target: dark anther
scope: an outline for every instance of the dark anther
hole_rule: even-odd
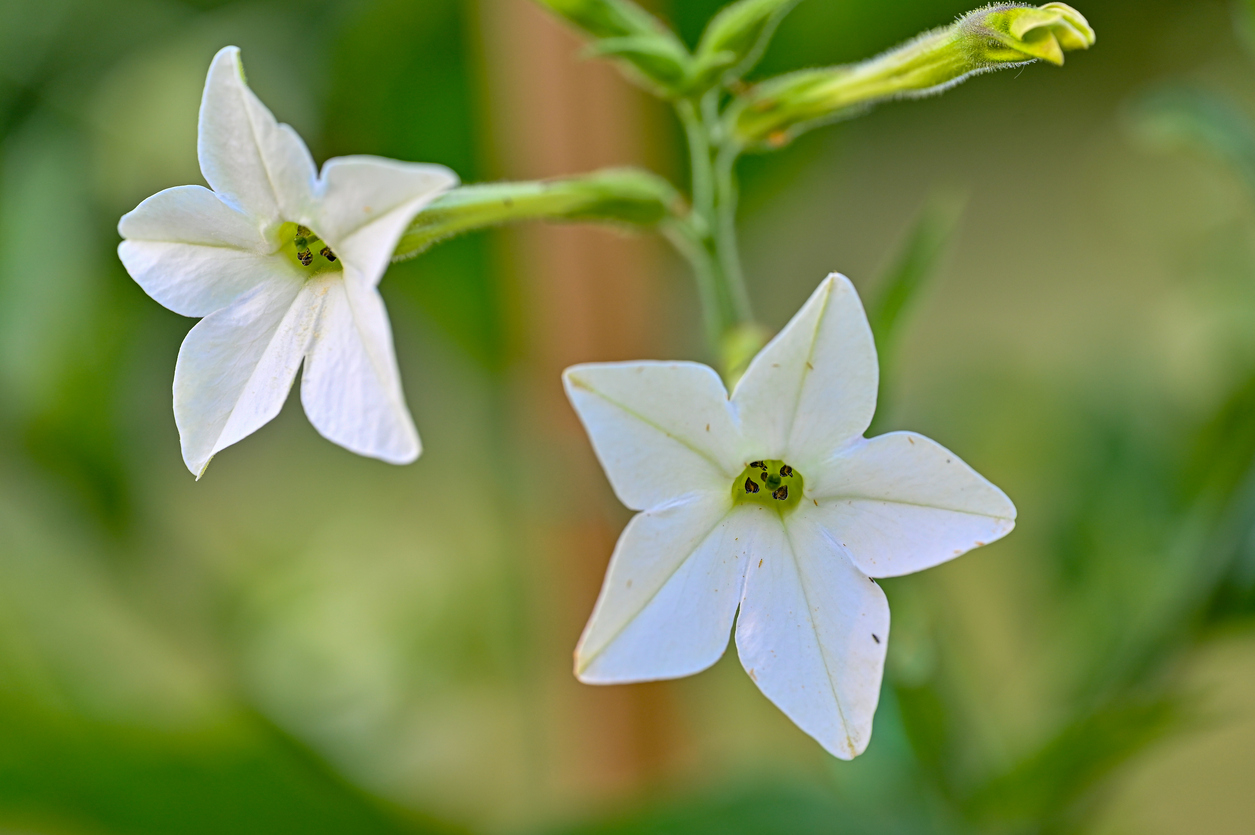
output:
[[[758,493],[760,489],[758,485],[751,479],[747,477],[745,484],[745,489],[746,493]]]
[[[785,500],[788,496],[788,489],[787,485],[783,485],[772,493],[773,497],[778,500]]]
[[[313,259],[313,255],[311,251],[307,249],[305,249],[298,252],[297,256],[303,266],[307,266],[311,265]]]
[[[793,474],[793,470],[790,466],[786,464],[782,464],[780,468],[780,475],[783,477],[791,477]]]
[[[330,262],[335,262],[337,259],[336,255],[333,253],[329,246],[325,246],[320,250],[320,254]]]
[[[303,237],[307,238],[312,236],[312,233],[310,229],[302,225],[297,225],[297,235]]]
[[[767,468],[763,461],[754,461],[749,464],[749,468],[762,468],[765,472]]]

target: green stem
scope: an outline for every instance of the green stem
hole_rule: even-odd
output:
[[[693,210],[700,218],[707,219],[712,215],[714,203],[714,186],[709,137],[704,121],[692,101],[682,100],[676,104],[677,114],[684,129],[690,152],[691,181]]]
[[[717,276],[718,268],[716,260],[706,246],[706,237],[689,223],[664,224],[662,232],[692,268],[697,287],[706,339],[716,354],[727,326],[720,302]]]
[[[700,102],[685,100],[676,103],[677,115],[684,129],[690,150],[693,209],[687,224],[672,227],[669,237],[693,268],[703,311],[705,330],[712,354],[717,357],[723,374],[732,383],[747,361],[746,352],[754,353],[761,344],[760,329],[754,323],[740,265],[735,223],[738,192],[734,166],[740,150],[725,138],[722,128],[718,93],[705,96]]]
[[[737,324],[752,323],[753,316],[741,266],[736,225],[736,216],[739,198],[739,189],[735,173],[735,166],[740,150],[732,144],[725,144],[720,149],[715,165],[717,218],[715,230],[716,246],[730,304],[734,310]]]

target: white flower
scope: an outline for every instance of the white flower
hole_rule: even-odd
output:
[[[645,362],[580,365],[564,372],[566,390],[620,501],[640,513],[632,519],[617,543],[599,599],[576,649],[576,675],[585,683],[608,684],[681,677],[706,669],[722,655],[736,617],[736,644],[742,664],[765,695],[832,754],[849,760],[866,749],[879,693],[889,629],[887,598],[872,578],[919,572],[1003,536],[1013,528],[1016,510],[1006,495],[950,452],[923,436],[905,431],[864,439],[875,409],[879,369],[872,334],[857,294],[846,277],[827,278],[785,329],[757,355],[730,397],[716,372],[701,364]]]
[[[277,415],[304,359],[301,399],[310,421],[324,437],[355,452],[394,463],[409,463],[419,456],[420,442],[402,393],[388,317],[377,287],[403,230],[420,210],[458,182],[447,168],[358,155],[327,160],[320,175],[303,141],[289,125],[279,123],[247,86],[236,47],[223,48],[215,57],[208,73],[200,111],[198,153],[202,172],[213,191],[197,186],[172,187],[149,198],[121,219],[119,255],[131,276],[153,298],[178,314],[203,318],[183,341],[174,374],[174,409],[186,465],[199,479],[214,454],[257,430]]]

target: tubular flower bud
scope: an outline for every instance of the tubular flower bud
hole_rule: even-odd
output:
[[[916,98],[939,93],[977,74],[1042,60],[1061,66],[1066,51],[1086,49],[1096,41],[1094,32],[1080,13],[1064,3],[1050,3],[1040,7],[1010,4],[987,7],[965,15],[951,25],[928,32],[901,46],[859,64],[801,71],[766,81],[752,90],[729,114],[731,133],[746,147],[779,147],[810,128],[846,118],[876,103],[895,98]]]
[[[1060,66],[1064,64],[1064,52],[1087,49],[1096,41],[1096,35],[1086,20],[1078,11],[1063,3],[1050,3],[1040,7],[1012,5],[994,7],[968,14],[956,24],[966,30],[975,53],[973,58],[995,64],[1014,63],[1038,59]]]

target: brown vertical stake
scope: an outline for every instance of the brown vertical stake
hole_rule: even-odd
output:
[[[595,687],[579,684],[571,670],[571,653],[594,602],[625,513],[620,512],[561,388],[561,369],[578,362],[653,358],[650,307],[657,303],[658,243],[652,239],[589,226],[536,225],[510,232],[509,259],[513,298],[512,322],[520,377],[522,429],[515,440],[562,462],[561,507],[548,506],[530,537],[537,645],[532,651],[542,682],[545,804],[589,803],[629,795],[657,779],[678,748],[667,684]],[[534,179],[584,172],[610,165],[645,164],[652,103],[604,62],[580,59],[581,40],[529,0],[478,0],[498,175],[510,179]]]

